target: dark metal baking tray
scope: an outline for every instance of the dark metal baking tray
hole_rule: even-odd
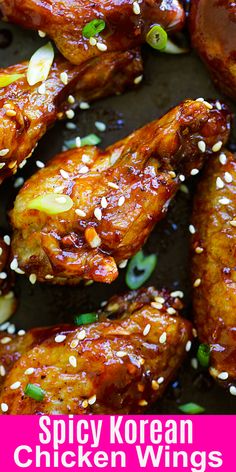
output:
[[[96,119],[105,122],[108,126],[107,131],[101,134],[103,147],[125,136],[135,129],[156,118],[185,98],[206,97],[222,97],[214,87],[204,66],[194,53],[178,56],[159,54],[144,48],[145,68],[145,78],[142,86],[119,97],[113,97],[97,102],[88,110],[78,112],[74,121],[77,125],[77,131],[68,131],[65,126],[65,122],[59,123],[47,133],[40,143],[34,155],[17,175],[27,178],[37,170],[35,162],[39,159],[45,162],[63,148],[63,141],[79,135],[83,136],[92,132],[98,133],[94,125]],[[113,294],[126,290],[124,279],[124,269],[116,282],[111,285],[94,284],[90,286],[64,287],[37,284],[33,287],[24,276],[17,276],[16,290],[19,301],[18,309],[11,321],[19,328],[27,329],[34,326],[49,325],[64,321],[72,321],[75,314],[96,309],[101,302]],[[188,229],[191,207],[191,202],[195,184],[188,182],[189,194],[180,191],[171,206],[167,218],[158,225],[146,244],[145,251],[157,253],[158,259],[156,270],[146,285],[152,284],[159,288],[180,289],[185,292],[185,316],[191,317],[191,289],[189,281],[189,269],[190,263],[188,249],[189,234]],[[193,370],[190,363],[192,353],[168,390],[163,400],[157,403],[151,413],[179,413],[178,404],[193,401],[205,407],[208,414],[216,413],[223,414],[236,413],[236,399],[216,385],[206,372]],[[39,38],[36,32],[25,31],[4,23],[0,23],[0,66],[3,67],[28,58],[45,40]],[[0,225],[8,235],[9,229],[7,219],[7,210],[11,207],[16,191],[13,186],[15,177],[5,182],[0,189]],[[236,110],[235,106],[226,98],[232,109]]]

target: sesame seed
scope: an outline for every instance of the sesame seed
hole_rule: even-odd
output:
[[[149,331],[150,333],[151,325],[149,324],[147,324],[144,329],[143,331],[143,335],[145,336],[148,335]]]
[[[98,41],[96,45],[99,51],[104,52],[107,50],[107,46],[103,43],[99,42]]]
[[[229,391],[231,395],[236,396],[236,386],[230,386],[230,387]]]
[[[8,148],[0,150],[0,157],[2,157],[8,154],[10,150]]]
[[[186,181],[185,180],[185,176],[182,174],[179,175],[179,180],[182,182]]]
[[[189,225],[189,231],[191,234],[195,234],[196,232],[196,227],[195,229],[194,225],[190,224],[192,225]]]
[[[72,367],[76,368],[77,366],[77,360],[75,356],[70,356],[69,359],[69,363],[70,363]]]
[[[15,271],[17,274],[21,274],[21,275],[26,273],[24,272],[26,271],[24,271],[18,267],[18,268],[15,269]]]
[[[201,279],[199,277],[198,280],[197,278],[193,284],[194,289],[195,288],[199,287],[201,283]]]
[[[32,375],[35,371],[35,369],[33,368],[29,368],[27,369],[26,369],[24,373],[26,374],[24,375]]]
[[[101,221],[102,217],[102,212],[100,208],[98,206],[96,209],[95,207],[94,214],[95,218],[100,221]]]
[[[150,385],[152,385],[152,389],[155,391],[157,391],[159,389],[159,385],[157,381],[156,380],[152,380],[152,384]]]
[[[10,387],[11,390],[15,390],[19,388],[21,386],[21,382],[20,381],[16,381],[18,382],[13,383]]]
[[[0,367],[0,376],[3,377],[6,375],[6,371],[4,366],[2,364]]]
[[[32,273],[31,275],[30,273],[29,280],[32,285],[34,285],[36,283],[37,279],[37,278],[36,274]]]
[[[119,268],[123,269],[124,268],[126,267],[128,263],[128,259],[124,260],[119,263]]]
[[[189,340],[186,344],[185,348],[186,352],[189,352],[190,351],[192,346],[192,342]]]
[[[79,169],[79,173],[81,174],[85,174],[89,172],[89,168],[87,166],[83,166]]]
[[[19,335],[17,336],[22,336],[26,334],[25,330],[21,329],[22,330],[19,330],[17,334]]]
[[[0,278],[1,280],[5,280],[7,277],[7,273],[5,272],[0,272]]]
[[[137,85],[141,83],[143,79],[143,75],[141,75],[137,76],[134,80],[134,84]]]
[[[176,314],[176,310],[172,307],[168,307],[170,308],[167,308],[167,312],[169,315],[173,315]]]
[[[199,149],[203,154],[206,150],[206,143],[202,140],[198,142],[198,147]]]
[[[73,95],[69,95],[67,99],[67,100],[69,104],[74,104],[75,103],[75,99]]]
[[[205,250],[203,248],[198,246],[198,247],[195,248],[195,252],[196,254],[200,254]]]
[[[38,160],[36,162],[36,166],[41,169],[45,167],[45,165],[42,161]]]
[[[65,113],[68,119],[73,119],[75,115],[75,112],[71,109],[70,109],[65,112]]]
[[[45,95],[46,91],[46,84],[44,83],[42,83],[38,88],[37,90],[39,94],[44,95]]]
[[[94,46],[98,43],[97,42],[96,38],[92,37],[90,37],[89,40],[89,42],[91,46]]]
[[[155,301],[161,304],[164,304],[165,300],[163,297],[159,296],[157,296],[156,298],[155,296]]]
[[[54,278],[54,276],[50,274],[47,274],[45,277],[46,280],[50,280]]]
[[[224,188],[224,184],[225,185],[223,181],[220,177],[217,177],[216,182],[216,187],[217,189],[221,189]]]
[[[191,364],[192,368],[196,370],[198,367],[198,362],[197,358],[192,358],[191,360]]]
[[[175,178],[176,178],[176,173],[173,171],[169,171],[169,173],[170,177]]]
[[[166,332],[162,333],[162,334],[159,339],[159,342],[162,344],[166,343],[167,337],[167,333]]]
[[[12,339],[11,338],[6,336],[7,337],[3,337],[0,341],[0,343],[4,345],[9,343]]]
[[[108,182],[108,186],[114,189],[117,189],[118,191],[119,187],[117,184],[116,184],[112,182]]]
[[[195,168],[191,170],[190,174],[193,176],[197,175],[199,172],[199,170]]]
[[[212,150],[213,152],[217,152],[220,151],[221,147],[222,147],[223,143],[222,141],[219,141],[213,145]]]
[[[219,157],[219,160],[222,165],[225,165],[227,162],[227,158],[226,154],[222,153],[221,153]]]
[[[133,12],[135,15],[139,15],[141,12],[140,7],[137,1],[134,1],[133,6]]]
[[[91,160],[89,155],[83,154],[81,159],[84,164],[86,164],[90,162]]]
[[[76,124],[71,122],[67,122],[66,124],[66,128],[70,130],[72,130],[76,129]]]
[[[14,324],[10,324],[10,325],[7,329],[7,333],[10,334],[14,334],[16,330],[16,328]]]
[[[83,408],[87,408],[88,406],[88,402],[89,401],[85,400],[82,402],[82,406]]]
[[[90,107],[89,103],[82,101],[79,105],[80,109],[85,110],[89,109]]]
[[[6,322],[0,325],[0,331],[5,331],[8,327],[10,324],[10,322]]]
[[[6,403],[1,403],[1,409],[3,413],[7,412],[9,407],[8,406]]]
[[[122,358],[128,355],[127,354],[125,351],[119,351],[117,352],[116,353],[117,357]]]
[[[43,38],[46,37],[46,33],[44,31],[40,30],[38,30],[38,33],[39,37]]]
[[[104,209],[107,208],[108,204],[106,197],[102,197],[101,202],[102,209],[103,207]]]
[[[148,402],[146,400],[142,399],[143,400],[140,400],[138,404],[140,404],[138,405],[143,407],[148,405]]]
[[[10,117],[12,117],[16,116],[16,111],[14,110],[7,110],[6,115]]]
[[[230,220],[230,225],[234,227],[236,227],[236,220],[232,220],[231,222]]]
[[[165,379],[163,378],[165,377],[159,377],[157,380],[157,381],[159,385],[163,383]]]
[[[170,296],[173,298],[177,297],[179,298],[183,298],[184,296],[184,292],[179,290],[175,291],[174,291],[170,293]]]
[[[11,242],[10,236],[9,235],[5,235],[3,239],[6,245],[10,246]]]
[[[104,132],[106,129],[106,124],[102,122],[98,121],[96,121],[95,123],[95,127],[99,130],[97,131]]]
[[[203,102],[206,107],[211,110],[212,108],[213,110],[213,106],[208,102],[204,100]]]
[[[72,349],[77,347],[79,343],[80,342],[76,339],[72,341],[70,345],[70,346]]]
[[[216,107],[220,112],[222,110],[222,106],[220,102],[219,101],[218,99],[216,102]]]
[[[61,343],[66,339],[66,335],[60,335],[60,334],[55,337],[55,342],[57,343]]]
[[[160,303],[156,302],[151,302],[151,307],[155,308],[153,309],[161,310],[163,307],[164,306]]]
[[[18,268],[18,260],[15,258],[14,258],[11,263],[10,266],[11,270],[14,270]]]
[[[62,72],[60,75],[60,80],[61,80],[63,84],[67,85],[68,83],[68,76],[67,72]]]
[[[94,405],[92,404],[96,403],[96,395],[91,396],[88,400],[88,404],[90,405]]]
[[[23,177],[19,177],[15,180],[14,184],[14,188],[18,188],[23,185],[24,181],[24,178]]]
[[[87,216],[86,215],[86,213],[82,210],[80,209],[76,209],[75,212],[78,216],[83,217]]]
[[[118,206],[120,207],[124,204],[125,200],[125,197],[123,196],[121,196],[118,201]]]
[[[220,374],[219,372],[218,378],[221,380],[227,380],[229,376],[228,372],[221,372]]]
[[[86,335],[86,331],[84,330],[81,331],[77,333],[77,338],[82,341],[83,340],[85,339]]]
[[[219,203],[223,205],[227,205],[230,204],[230,200],[228,198],[224,197],[220,199],[219,198]]]
[[[200,97],[195,100],[198,102],[204,102],[205,101],[204,98]]]
[[[232,175],[228,172],[225,172],[224,177],[225,181],[228,183],[232,183],[233,179]]]
[[[66,179],[70,178],[69,177],[68,171],[67,173],[65,170],[61,169],[60,172],[61,176]]]

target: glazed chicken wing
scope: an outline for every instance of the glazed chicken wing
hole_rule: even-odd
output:
[[[10,269],[10,247],[8,243],[10,243],[10,238],[6,234],[4,238],[0,237],[0,324],[8,320],[15,310],[17,305],[15,296],[13,291],[14,279],[14,273]],[[1,375],[1,369],[0,371],[0,377]]]
[[[121,53],[105,53],[102,62],[95,58],[82,66],[74,66],[61,57],[55,59],[47,79],[41,87],[39,83],[31,87],[27,81],[26,75],[28,63],[19,64],[0,70],[0,77],[17,74],[25,75],[4,88],[0,88],[0,182],[17,171],[18,167],[23,165],[25,159],[31,155],[39,140],[50,126],[58,119],[63,117],[65,112],[73,106],[68,101],[68,97],[72,92],[78,101],[89,100],[89,101],[115,93],[121,93],[126,88],[134,84],[134,80],[142,74],[142,61],[139,51],[130,51]],[[61,73],[67,74],[67,84],[61,80]]]
[[[178,315],[178,307],[182,305],[179,300],[171,298],[166,292],[159,292],[151,288],[128,294],[122,297],[113,297],[99,316],[99,322],[78,327],[68,326],[33,330],[21,338],[20,344],[17,336],[11,336],[9,341],[2,344],[4,337],[0,341],[0,357],[7,374],[0,395],[0,402],[2,411],[13,414],[117,414],[140,413],[161,397],[166,387],[175,374],[185,355],[192,337],[191,324]],[[43,397],[39,402],[28,395],[26,388],[29,383],[43,390]],[[170,306],[176,310],[176,316],[167,315]]]
[[[197,190],[194,202],[193,221],[196,232],[193,236],[193,263],[192,267],[193,281],[195,286],[193,295],[195,318],[199,337],[202,342],[211,346],[211,374],[220,380],[222,379],[222,384],[232,386],[232,382],[236,383],[236,161],[233,155],[228,152],[223,152],[220,156],[209,161]]]
[[[205,102],[186,100],[161,118],[149,124],[102,152],[95,147],[84,147],[62,153],[52,159],[49,165],[32,176],[25,184],[19,193],[10,216],[14,232],[12,243],[12,249],[15,263],[35,280],[66,284],[78,283],[82,279],[91,279],[95,281],[110,283],[119,275],[117,265],[132,256],[141,248],[155,224],[165,215],[170,201],[176,192],[184,176],[195,175],[206,157],[212,154],[215,145],[219,145],[227,140],[230,126],[230,116],[227,108],[222,104],[221,110]]]
[[[54,40],[61,53],[72,63],[80,64],[89,59],[102,54],[106,51],[111,52],[125,50],[138,46],[144,42],[148,31],[153,24],[161,25],[166,31],[175,31],[182,28],[184,20],[184,11],[178,0],[143,0],[139,3],[132,0],[97,0],[93,1],[85,0],[60,0],[56,1],[46,0],[1,0],[0,7],[3,17],[26,28],[42,30]],[[87,31],[83,30],[86,25]],[[96,34],[97,28],[100,33]]]
[[[226,94],[236,100],[236,3],[229,0],[191,0],[190,21],[190,29],[192,44],[206,64],[210,70],[214,81]]]

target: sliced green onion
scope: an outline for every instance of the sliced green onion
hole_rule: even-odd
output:
[[[157,260],[157,256],[153,254],[148,256],[144,256],[142,249],[131,259],[128,265],[126,276],[126,283],[129,288],[135,290],[142,286],[148,279],[150,277],[156,266]]]
[[[163,52],[169,54],[184,54],[189,52],[189,49],[185,48],[182,48],[176,45],[173,41],[168,38],[166,45],[162,51]]]
[[[44,81],[48,78],[49,73],[54,59],[54,50],[50,41],[46,45],[40,48],[35,52],[31,58],[28,67],[27,74],[27,78],[28,84],[32,86],[39,82]]]
[[[83,36],[88,39],[95,36],[101,32],[105,29],[106,25],[105,21],[101,19],[94,19],[85,25],[82,31]]]
[[[1,75],[0,76],[0,87],[5,87],[18,80],[19,79],[24,77],[26,75],[22,74],[3,74]]]
[[[37,401],[43,401],[43,400],[45,396],[45,391],[40,387],[34,384],[30,384],[30,382],[26,387],[24,393],[29,397]]]
[[[179,410],[184,413],[189,414],[199,414],[204,412],[205,410],[205,408],[195,403],[191,402],[179,406]]]
[[[149,31],[146,36],[146,42],[153,48],[157,50],[163,50],[166,46],[168,38],[168,36],[165,30],[159,25],[154,25]]]
[[[74,318],[75,323],[77,326],[89,324],[96,322],[98,318],[98,315],[95,313],[87,313],[79,315]]]
[[[93,145],[97,145],[101,142],[101,138],[94,134],[90,134],[80,140],[80,146]],[[73,140],[68,140],[64,142],[65,145],[67,149],[73,149],[79,146],[76,143],[76,139],[71,139]]]
[[[52,194],[47,194],[39,196],[29,202],[31,203],[28,204],[28,208],[40,211],[46,213],[50,215],[55,215],[64,212],[68,211],[72,208],[73,204],[73,200],[67,195],[61,194],[56,194],[50,193]]]
[[[198,348],[197,354],[197,358],[201,366],[206,368],[209,366],[210,360],[210,347],[206,344],[200,344]]]

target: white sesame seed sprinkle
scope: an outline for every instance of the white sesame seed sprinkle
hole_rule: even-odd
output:
[[[85,174],[89,172],[89,168],[87,166],[83,166],[79,169],[79,173],[81,174]]]
[[[222,165],[225,165],[227,162],[227,158],[226,154],[222,153],[221,153],[219,157],[219,160]]]
[[[141,12],[139,4],[137,1],[134,1],[133,6],[133,12],[135,15],[139,15]]]
[[[221,380],[223,380],[223,381],[228,379],[229,377],[229,376],[228,372],[222,372],[218,374],[218,378]]]
[[[86,335],[86,331],[84,330],[80,331],[77,333],[77,338],[82,341],[83,340],[85,339]]]
[[[5,403],[1,403],[1,409],[3,413],[6,413],[7,412],[9,408],[7,404]]]
[[[233,179],[232,175],[228,172],[225,172],[224,177],[225,181],[228,183],[232,183]]]
[[[68,110],[67,109],[65,113],[68,119],[73,119],[75,115],[75,112],[71,109]]]
[[[5,280],[7,277],[7,273],[5,272],[0,272],[0,278],[1,280]]]
[[[199,170],[195,168],[191,170],[190,174],[193,176],[197,175],[199,172]]]
[[[81,102],[80,102],[79,106],[81,110],[86,110],[90,108],[90,107],[89,103],[83,101]]]
[[[94,214],[95,218],[99,221],[101,221],[102,217],[102,212],[100,208],[98,207],[94,209]]]
[[[101,207],[105,209],[106,207],[107,209],[108,203],[106,197],[102,197],[101,202]]]
[[[11,242],[10,236],[9,235],[5,235],[3,239],[6,245],[10,246]]]
[[[173,315],[176,314],[176,310],[172,307],[168,307],[170,308],[167,308],[167,312],[169,315]]]
[[[99,130],[97,131],[104,132],[106,131],[106,124],[102,122],[98,121],[95,122],[95,127]]]
[[[26,369],[24,373],[26,374],[24,375],[31,375],[35,372],[35,368],[31,368],[33,367]]]
[[[159,342],[162,344],[166,343],[167,337],[167,333],[166,332],[162,333],[162,334],[159,339]]]
[[[45,165],[42,161],[38,160],[36,162],[36,166],[41,169],[45,167]]]
[[[8,148],[0,150],[0,157],[2,157],[8,154],[10,150]]]
[[[189,352],[190,351],[192,346],[192,342],[189,340],[186,344],[185,348],[186,352]]]
[[[219,141],[212,146],[212,150],[213,152],[217,152],[220,151],[221,147],[222,149],[223,142],[221,141]]]
[[[75,212],[78,216],[82,217],[86,217],[86,213],[84,211],[80,209],[76,209]]]
[[[62,72],[60,75],[60,79],[63,84],[66,85],[68,84],[68,76],[67,72]]]
[[[216,187],[217,189],[221,189],[224,188],[224,184],[225,185],[223,181],[220,177],[217,177],[216,180]]]
[[[69,177],[68,171],[67,173],[65,170],[61,169],[60,172],[61,176],[65,179],[68,179]]]
[[[26,331],[22,329],[20,330],[19,330],[17,334],[19,335],[17,336],[22,336],[26,334]]]
[[[198,362],[197,358],[192,358],[191,360],[191,364],[192,368],[196,370],[198,367]]]
[[[150,331],[151,327],[151,325],[149,324],[147,324],[144,329],[143,331],[143,335],[146,336],[147,336]]]
[[[9,337],[6,336],[4,337],[0,340],[0,343],[4,345],[9,343],[9,341],[10,343],[12,339]]]
[[[126,267],[128,263],[128,259],[124,260],[119,263],[119,268],[121,268],[122,269]]]
[[[10,266],[11,270],[13,270],[13,271],[18,268],[18,260],[15,258],[14,258],[11,263]]]
[[[236,227],[236,220],[232,220],[231,222],[230,220],[230,224],[232,227]]]
[[[74,104],[75,103],[75,99],[73,95],[69,95],[67,99],[67,100],[69,104]]]
[[[201,152],[204,153],[206,150],[206,143],[202,140],[201,139],[198,143],[198,147]]]
[[[46,93],[46,84],[43,82],[38,88],[37,90],[40,95],[45,95]]]
[[[119,187],[117,184],[116,184],[112,182],[108,182],[108,186],[114,189],[117,189],[118,191]]]
[[[118,201],[118,206],[121,207],[125,202],[125,197],[123,196],[121,196]]]
[[[157,381],[159,385],[163,383],[165,379],[163,378],[165,377],[159,377],[157,380]]]
[[[165,300],[163,297],[159,296],[157,296],[156,298],[155,296],[155,301],[161,304],[164,304]]]
[[[57,343],[61,343],[65,341],[66,337],[66,335],[60,335],[60,334],[55,337],[55,342]]]
[[[194,225],[190,224],[189,227],[189,231],[191,234],[195,234],[196,232],[196,227],[195,229]]]
[[[70,356],[69,358],[69,362],[72,367],[76,368],[77,366],[77,360],[75,356]]]
[[[219,101],[218,99],[216,102],[216,107],[220,112],[222,110],[222,106],[220,102]]]
[[[91,396],[88,400],[88,404],[91,405],[95,404],[96,402],[96,395]]]
[[[89,40],[90,45],[92,46],[96,46],[97,42],[96,38],[92,37],[90,37]]]
[[[143,75],[141,75],[137,76],[134,80],[134,84],[137,85],[141,83],[143,79]]]
[[[96,45],[99,51],[104,52],[107,50],[107,46],[103,43],[99,42],[98,41]]]
[[[0,331],[4,331],[9,327],[10,323],[10,321],[9,323],[8,321],[0,325]]]
[[[185,180],[185,176],[182,174],[179,175],[179,180],[182,182],[186,181]]]
[[[34,285],[36,283],[37,279],[37,278],[36,274],[32,273],[31,275],[30,273],[29,280],[32,285]]]
[[[151,302],[151,306],[155,309],[160,310],[163,308],[163,304],[159,302]]]
[[[44,38],[46,37],[46,33],[44,31],[40,30],[38,30],[38,33],[39,37]]]
[[[71,348],[73,349],[77,347],[79,343],[79,340],[78,339],[74,339],[74,341],[73,339],[70,345]]]
[[[124,351],[119,351],[117,352],[116,353],[117,357],[122,358],[127,356],[127,353]]]
[[[20,170],[21,169],[26,165],[27,161],[25,158],[19,165]]]
[[[229,391],[231,395],[236,396],[236,386],[232,386],[234,385],[230,386],[230,387]]]
[[[20,177],[16,178],[16,179],[14,183],[14,188],[18,188],[23,185],[24,181],[24,178],[23,177]]]
[[[16,328],[14,324],[10,324],[10,325],[7,329],[7,333],[10,334],[14,334],[16,330]]]
[[[19,388],[21,386],[21,382],[20,381],[16,381],[18,382],[13,383],[10,387],[11,390],[15,390]]]
[[[230,200],[228,198],[224,197],[223,197],[219,199],[219,203],[223,205],[227,205],[230,204]]]
[[[213,105],[212,105],[208,102],[205,100],[203,102],[206,107],[210,110],[213,109]]]
[[[0,376],[3,377],[6,375],[6,371],[4,366],[2,365],[0,365]]]
[[[76,124],[71,122],[67,122],[66,124],[66,128],[70,130],[72,130],[76,129]]]
[[[193,286],[195,288],[199,287],[201,283],[201,279],[199,278],[198,278],[194,281]]]
[[[173,298],[177,298],[175,297],[179,298],[183,298],[184,296],[184,292],[179,290],[175,291],[174,291],[170,293],[170,296]]]

